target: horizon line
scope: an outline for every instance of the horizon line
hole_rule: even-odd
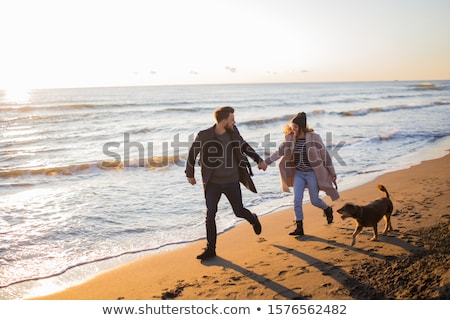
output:
[[[29,88],[23,88],[27,91],[42,90],[54,90],[77,89],[90,89],[113,88],[149,87],[192,86],[215,86],[238,85],[271,85],[278,84],[282,85],[291,84],[317,84],[321,83],[325,84],[330,83],[371,83],[394,82],[419,82],[423,83],[433,81],[450,81],[450,77],[449,79],[427,79],[405,80],[354,80],[332,81],[296,81],[288,82],[290,81],[270,82],[232,82],[219,83],[221,82],[213,83],[194,83],[152,84],[135,84],[113,85],[98,85],[76,86],[64,86],[58,87],[54,86]],[[7,92],[12,89],[4,88],[0,88],[0,92]]]

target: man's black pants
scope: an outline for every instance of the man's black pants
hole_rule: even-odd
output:
[[[239,181],[225,184],[217,184],[209,182],[205,188],[205,195],[207,211],[206,216],[206,222],[207,244],[208,248],[215,249],[216,245],[217,231],[215,218],[218,210],[218,204],[222,194],[225,194],[232,207],[234,213],[237,217],[246,219],[249,223],[253,224],[255,222],[255,218],[251,212],[243,206],[241,189]]]

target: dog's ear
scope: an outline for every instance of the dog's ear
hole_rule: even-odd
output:
[[[353,212],[355,211],[356,207],[357,206],[352,203],[348,203],[344,206],[345,210],[345,211],[350,212],[354,213]]]
[[[344,211],[348,210],[353,207],[353,204],[349,203],[345,203],[344,206],[343,206],[339,209],[337,211],[338,213],[343,214]]]

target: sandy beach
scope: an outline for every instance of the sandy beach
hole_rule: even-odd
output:
[[[297,238],[287,235],[294,228],[292,207],[260,218],[263,228],[262,235],[255,235],[250,224],[243,223],[218,237],[216,258],[202,262],[195,258],[202,250],[205,244],[203,240],[172,251],[146,257],[101,274],[83,284],[37,299],[102,299],[106,300],[175,299],[185,300],[234,299],[270,300],[275,299],[325,299],[335,300],[358,299],[450,299],[449,223],[450,219],[450,155],[441,158],[424,162],[415,166],[383,175],[371,182],[353,189],[341,192],[341,199],[332,203],[335,212],[333,224],[327,225],[320,209],[306,205],[304,222],[305,236]],[[380,182],[390,193],[394,206],[392,220],[393,230],[387,236],[379,235],[378,241],[369,241],[373,231],[367,227],[359,236],[354,247],[350,246],[355,223],[352,219],[342,220],[336,210],[348,201],[362,206],[382,196],[376,187]],[[380,234],[384,227],[384,220],[378,223]],[[330,204],[328,196],[325,201]]]

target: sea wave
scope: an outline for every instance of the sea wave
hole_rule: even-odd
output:
[[[39,168],[13,168],[0,171],[0,178],[6,179],[11,178],[40,175],[49,176],[77,175],[92,170],[100,170],[104,171],[115,170],[123,170],[129,168],[161,169],[167,169],[174,165],[184,166],[186,155],[172,155],[170,156],[154,156],[150,158],[144,158],[121,161],[112,159],[104,160],[98,162],[79,164],[75,164],[51,167]]]
[[[328,111],[324,109],[317,109],[308,113],[312,116],[321,116],[329,114],[332,115],[337,115],[345,117],[354,117],[365,116],[374,113],[387,112],[391,112],[401,110],[409,110],[429,108],[436,107],[434,106],[450,105],[450,100],[441,100],[433,102],[427,104],[413,105],[397,105],[374,107],[363,108],[355,110],[336,111],[330,110]],[[283,121],[288,122],[292,118],[293,114],[283,115],[284,116],[269,117],[262,119],[258,119],[241,122],[238,125],[255,126],[279,122]]]
[[[0,189],[7,188],[15,188],[30,187],[34,185],[35,184],[27,183],[9,183],[11,184],[5,183],[0,183]]]
[[[148,101],[144,102],[135,101],[137,102],[123,101],[125,102],[107,103],[103,102],[93,103],[83,103],[67,104],[63,103],[51,105],[42,105],[38,104],[28,105],[18,105],[20,106],[0,103],[0,112],[5,112],[28,113],[39,111],[62,111],[60,112],[79,110],[101,110],[105,109],[108,110],[120,108],[147,107],[157,109],[154,111],[167,112],[175,112],[179,111],[188,112],[195,112],[206,109],[204,108],[198,108],[198,103],[186,101],[161,102],[157,101],[153,102]],[[192,108],[193,104],[197,107]]]
[[[82,164],[78,165],[70,165],[58,167],[43,168],[31,169],[12,169],[0,171],[0,177],[5,179],[19,177],[29,175],[44,175],[48,176],[63,175],[72,175],[89,169],[93,166],[90,164]]]
[[[28,112],[40,110],[68,110],[87,109],[91,109],[96,108],[96,104],[71,104],[67,105],[61,104],[63,105],[43,106],[36,105],[24,106],[13,107],[9,106],[5,107],[0,107],[0,111]]]
[[[168,168],[175,165],[183,165],[184,167],[184,162],[187,156],[185,155],[172,155],[168,156],[153,156],[150,158],[142,158],[125,161],[115,160],[111,159],[102,161],[94,165],[99,168],[105,170],[119,170],[127,168],[140,168],[155,169]]]
[[[373,113],[385,112],[389,112],[396,111],[404,109],[410,110],[417,109],[429,108],[434,107],[440,105],[450,105],[450,101],[446,100],[441,100],[443,101],[438,101],[427,104],[415,105],[396,105],[381,107],[376,107],[364,108],[355,110],[351,110],[338,112],[331,112],[345,117],[356,116],[364,116]]]
[[[370,144],[383,142],[390,141],[400,141],[404,140],[421,141],[435,141],[446,137],[450,137],[450,131],[436,132],[419,132],[413,133],[394,130],[389,132],[380,133],[376,135],[367,137],[363,136],[355,136],[351,139],[345,140],[345,142],[340,142],[337,144],[331,144],[326,146],[330,148],[354,146],[364,144]],[[368,145],[364,148],[370,148]]]
[[[13,106],[0,103],[0,112],[19,112],[23,113],[39,111],[60,111],[83,110],[101,110],[105,109],[107,110],[119,108],[125,108],[147,106],[155,106],[174,105],[171,103],[147,103],[149,102],[142,103],[138,101],[136,102],[131,102],[127,101],[122,103],[119,102],[115,103],[108,102],[88,103],[80,103],[70,104],[62,103],[50,105],[42,105],[38,104],[28,105]]]
[[[163,109],[156,110],[155,112],[164,114],[171,113],[189,113],[189,114],[205,112],[205,111],[209,111],[213,112],[214,108],[208,107],[199,107],[198,105],[194,105],[190,103],[185,104],[189,106],[183,107],[180,103],[176,106],[172,107],[164,107],[167,105],[160,105],[157,107],[162,107]]]
[[[438,105],[450,105],[450,99],[446,100],[444,100],[436,101],[435,104]]]
[[[374,139],[381,140],[387,140],[408,139],[438,139],[450,136],[450,131],[446,132],[442,132],[420,133],[421,132],[415,133],[408,133],[398,132],[394,131],[389,133],[384,134],[380,134]]]
[[[188,108],[174,107],[172,108],[167,108],[163,110],[160,110],[158,111],[164,113],[169,112],[182,112],[195,113],[201,111],[203,111],[203,108]]]
[[[286,121],[286,122],[290,120],[292,116],[292,114],[288,115],[270,118],[258,119],[241,122],[240,121],[239,125],[254,126],[266,124],[274,123],[282,121]]]
[[[430,83],[419,83],[421,84],[416,84],[411,86],[412,89],[415,90],[440,90],[448,88],[446,86]]]
[[[24,120],[27,121],[32,120],[36,120],[41,119],[41,117],[36,115],[32,115],[28,116],[12,117],[4,118],[0,118],[0,123],[10,123],[19,122]],[[0,109],[1,111],[1,107]]]
[[[156,129],[153,128],[145,127],[143,128],[137,128],[133,130],[129,131],[128,132],[128,133],[133,134],[143,134],[152,132]]]

